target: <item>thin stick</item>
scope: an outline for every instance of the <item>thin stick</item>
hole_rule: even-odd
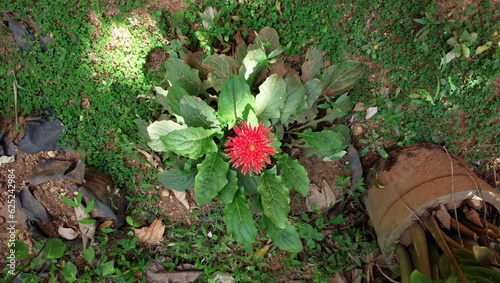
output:
[[[16,126],[19,126],[18,119],[18,115],[17,102],[18,98],[17,93],[18,88],[17,86],[17,82],[14,78],[13,85],[14,99],[15,117]]]

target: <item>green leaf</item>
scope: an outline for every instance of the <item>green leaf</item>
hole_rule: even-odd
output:
[[[167,99],[168,95],[168,91],[160,87],[156,86],[154,88],[156,93],[155,100],[155,101],[161,105],[166,109],[170,110],[171,109],[169,104],[168,103]]]
[[[92,201],[91,199],[85,208],[85,213],[89,214],[92,210],[94,206],[95,201],[93,198]]]
[[[225,55],[213,55],[204,59],[202,64],[208,69],[208,80],[213,88],[219,93],[222,89],[225,82],[232,76],[237,74],[238,68],[235,59]]]
[[[291,159],[288,155],[284,155],[279,157],[277,163],[280,168],[281,172],[285,185],[292,188],[299,192],[302,196],[306,197],[309,193],[310,183],[307,172],[303,166],[296,160]]]
[[[433,283],[433,280],[430,278],[426,276],[417,270],[415,270],[411,273],[410,278],[410,282],[419,283]]]
[[[64,266],[61,271],[61,275],[63,275],[64,279],[70,282],[72,282],[76,280],[77,268],[72,262],[66,262]]]
[[[470,56],[470,49],[468,47],[464,46],[462,48],[462,52],[465,58],[469,58]]]
[[[217,197],[217,199],[221,200],[224,204],[228,204],[232,202],[234,199],[235,195],[239,188],[238,185],[238,180],[237,173],[235,170],[229,169],[227,175],[228,182],[224,187],[219,193]]]
[[[266,64],[267,58],[265,51],[262,47],[255,44],[251,44],[247,49],[247,54],[243,60],[244,72],[244,77],[251,85],[253,82],[252,76],[253,77],[257,76],[262,67],[262,66]]]
[[[158,172],[158,180],[166,187],[173,190],[180,191],[185,191],[194,187],[195,177],[198,172],[183,172],[179,170],[174,170]]]
[[[251,93],[248,85],[242,77],[238,76],[231,76],[226,82],[220,93],[218,103],[218,114],[221,120],[227,123],[229,127],[233,127],[238,119],[243,117],[243,113],[247,108],[253,109],[255,105],[255,98]]]
[[[224,210],[225,214],[223,219],[227,226],[227,229],[233,233],[234,233],[236,240],[241,243],[250,244],[254,242],[256,237],[257,231],[256,227],[255,222],[249,210],[249,206],[245,202],[245,197],[241,192],[237,193],[232,203],[227,204]]]
[[[230,165],[224,159],[224,155],[221,151],[207,154],[203,162],[197,165],[198,173],[195,178],[194,190],[196,201],[199,206],[206,204],[218,195],[228,182],[226,176]]]
[[[262,185],[262,180],[260,176],[251,175],[253,176],[248,175],[238,174],[238,186],[244,188],[244,194],[248,196],[253,195],[257,193],[257,188]]]
[[[29,254],[29,247],[22,241],[14,241],[14,245],[11,247],[13,248],[15,252],[16,260],[19,260],[26,259]]]
[[[172,86],[178,86],[184,89],[188,94],[197,96],[203,89],[201,81],[198,74],[198,70],[192,69],[185,63],[179,59],[169,59],[165,64],[166,73],[166,77]]]
[[[308,144],[310,146],[321,151],[337,151],[342,145],[342,136],[336,132],[329,130],[324,130],[320,132],[314,132],[310,129],[306,129],[303,133],[295,133],[300,137],[304,139]]]
[[[91,246],[90,246],[83,252],[83,256],[86,261],[90,263],[91,262],[95,259],[95,251],[93,247]]]
[[[62,196],[61,194],[61,199],[68,205],[75,208],[80,206],[78,205],[80,204],[78,204],[74,201],[70,199],[65,196]]]
[[[80,220],[77,220],[78,223],[86,225],[90,225],[95,223],[97,221],[94,219],[84,219]]]
[[[164,136],[160,137],[161,141],[166,145],[167,149],[172,151],[180,155],[193,159],[197,159],[204,155],[204,154],[217,151],[217,147],[212,137],[217,133],[217,129],[207,129],[196,127],[198,128],[187,128],[173,131]]]
[[[84,195],[80,192],[79,191],[76,197],[76,204],[79,205],[82,203],[83,196]]]
[[[132,227],[140,227],[141,225],[141,224],[138,220],[133,217],[129,215],[127,217],[126,215],[126,220],[127,224],[128,224]]]
[[[286,85],[286,97],[284,98],[284,102],[280,117],[281,122],[285,124],[294,120],[294,118],[298,116],[307,109],[307,102],[306,91],[304,86],[297,75],[288,75],[284,81]]]
[[[322,69],[324,64],[324,58],[326,53],[320,49],[309,49],[306,53],[306,60],[301,67],[302,73],[301,77],[302,81],[306,82],[320,75]]]
[[[147,127],[147,132],[149,136],[149,140],[148,145],[151,149],[157,152],[164,152],[169,151],[165,144],[161,141],[160,137],[165,136],[171,132],[175,130],[179,130],[185,128],[185,126],[179,124],[169,120],[163,120],[161,121],[156,121]]]
[[[356,61],[348,61],[341,64],[335,64],[329,67],[324,71],[322,80],[324,85],[322,94],[329,97],[333,97],[342,94],[350,89],[361,79],[365,72],[365,67],[360,63]]]
[[[454,37],[452,37],[448,39],[447,42],[449,45],[453,46],[457,45],[458,42],[456,38]]]
[[[492,44],[492,42],[490,41],[485,44],[481,46],[477,47],[475,54],[476,55],[480,54],[486,51],[491,48]]]
[[[55,258],[53,259],[61,258],[64,254],[66,247],[66,246],[62,241],[62,240],[55,238],[53,238],[48,240],[45,246],[45,258],[48,259]]]
[[[259,121],[265,121],[272,118],[279,118],[280,114],[280,111],[283,107],[284,103],[284,99],[286,96],[286,85],[282,77],[274,74],[269,76],[259,88],[260,93],[256,95],[256,100],[255,113],[259,119]]]
[[[189,96],[188,92],[180,86],[174,86],[176,85],[172,86],[168,89],[168,94],[166,98],[168,104],[168,108],[167,109],[172,115],[176,115],[180,116],[181,115],[180,104],[181,99],[186,96]]]
[[[287,222],[283,229],[278,228],[270,218],[264,216],[263,221],[267,231],[267,236],[280,248],[287,251],[292,252],[298,252],[302,251],[303,247],[298,233],[295,228]]]
[[[318,99],[322,92],[323,86],[322,82],[318,79],[312,79],[308,81],[307,81],[304,85],[306,91],[307,99],[307,106],[312,108],[314,104]]]
[[[215,110],[200,99],[196,97],[192,96],[184,96],[180,102],[180,115],[184,118],[184,122],[191,127],[202,127],[207,128],[216,127],[220,124],[215,115]]]
[[[102,265],[102,276],[107,276],[114,273],[114,262],[112,261],[108,261]]]
[[[257,190],[261,197],[261,200],[265,215],[270,218],[277,227],[281,229],[285,229],[288,219],[288,214],[290,210],[289,201],[290,203],[289,192],[285,186],[281,178],[277,176],[272,170],[264,170],[262,177],[262,185],[257,188]]]

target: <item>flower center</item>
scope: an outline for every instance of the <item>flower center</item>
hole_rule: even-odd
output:
[[[254,143],[250,143],[252,144],[249,144],[249,151],[255,151],[256,149],[256,147]]]

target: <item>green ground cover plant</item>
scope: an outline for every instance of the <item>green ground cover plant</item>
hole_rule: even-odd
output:
[[[35,282],[44,263],[51,265],[44,272],[50,280],[91,281],[115,278],[136,282],[152,259],[167,258],[165,265],[172,269],[180,263],[191,262],[204,272],[200,280],[210,280],[216,271],[231,273],[239,281],[269,281],[293,271],[310,280],[325,281],[341,271],[358,269],[362,264],[362,258],[377,246],[370,232],[358,226],[339,227],[344,218],[325,219],[320,213],[288,214],[286,204],[278,213],[281,220],[256,222],[248,241],[221,212],[244,207],[247,216],[236,220],[246,223],[264,211],[258,187],[241,185],[242,180],[266,181],[282,189],[282,204],[293,185],[287,184],[283,167],[300,168],[285,152],[292,147],[307,147],[310,153],[332,160],[339,158],[349,139],[344,125],[321,131],[325,121],[338,118],[347,126],[346,118],[355,113],[368,134],[361,142],[360,155],[372,152],[384,156],[388,141],[400,146],[422,141],[438,143],[474,162],[481,171],[499,155],[499,101],[494,81],[500,66],[498,15],[500,8],[485,0],[447,16],[436,1],[306,1],[302,0],[262,1],[187,1],[187,11],[172,14],[164,9],[149,11],[157,26],[152,27],[130,13],[138,9],[149,9],[147,1],[116,1],[119,14],[110,15],[103,1],[2,1],[1,9],[9,9],[14,17],[27,22],[36,39],[50,34],[54,39],[45,52],[37,45],[24,52],[17,51],[1,55],[0,106],[4,117],[27,116],[47,107],[53,107],[66,128],[60,146],[86,153],[85,164],[99,168],[112,178],[117,187],[128,186],[129,214],[143,224],[160,215],[156,171],[128,165],[132,159],[147,163],[135,149],[137,145],[146,148],[152,144],[151,131],[137,132],[138,128],[170,121],[194,132],[209,132],[207,146],[197,154],[181,149],[167,139],[163,163],[171,170],[160,174],[160,180],[177,178],[186,184],[196,182],[197,175],[208,167],[206,160],[218,158],[228,169],[224,174],[233,191],[227,198],[212,188],[209,202],[214,197],[222,202],[212,214],[195,216],[201,222],[188,227],[162,218],[169,229],[165,237],[168,248],[159,252],[137,243],[129,226],[119,236],[103,233],[98,246],[84,251],[75,246],[65,245],[62,254],[50,248],[56,241],[36,242],[33,256],[28,257],[21,243],[18,257],[28,263],[20,273],[25,282]],[[271,128],[269,140],[276,139],[271,145],[277,152],[268,168],[249,177],[230,165],[223,152],[229,137],[236,137],[232,126],[241,127],[240,120]],[[245,111],[233,111],[219,103],[216,97],[229,88],[228,80],[255,97],[273,87],[282,86],[284,96],[307,96],[296,104],[281,107],[277,118],[264,106],[257,116],[257,102],[250,101]],[[346,96],[319,99],[310,93],[313,84],[331,79],[337,73],[315,58],[324,57],[342,70],[358,68],[343,62],[355,59],[367,66],[368,72]],[[314,70],[308,80],[270,75],[258,78],[258,70],[292,59],[302,56],[307,63],[291,63],[293,71]],[[268,25],[280,34],[277,42],[253,42],[238,56],[234,55],[237,33],[245,39]],[[276,274],[268,273],[272,264],[254,256],[256,250],[266,245],[268,237],[278,243],[285,232],[293,236],[294,242],[269,247],[269,257],[279,257],[285,268]],[[190,82],[172,79],[178,66],[187,74],[206,72],[201,78],[198,93],[189,93]],[[146,66],[150,53],[163,50],[170,59],[156,71],[149,71]],[[370,121],[363,121],[364,111],[349,112],[359,102],[378,107],[378,112]],[[179,63],[196,50],[197,61],[212,67],[208,69]],[[323,135],[330,140],[340,141],[338,147],[325,149],[313,135]],[[198,120],[189,112],[203,110],[207,116]],[[294,112],[315,112],[310,121]],[[168,99],[172,87],[180,93],[174,101]],[[219,64],[228,62],[232,69],[218,69]],[[11,36],[2,24],[0,36]],[[363,215],[358,213],[356,225],[363,222]],[[13,83],[18,87],[18,98],[14,97]],[[163,141],[158,134],[155,139],[159,147]],[[371,122],[380,122],[380,127],[371,128]],[[76,263],[75,259],[83,256],[85,263]],[[220,115],[221,109],[229,111],[231,115]],[[235,184],[246,189],[237,192]],[[293,251],[284,255],[281,248]],[[269,101],[276,100],[270,93]]]

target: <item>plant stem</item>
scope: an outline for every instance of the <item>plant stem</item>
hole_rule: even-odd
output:
[[[418,222],[409,228],[410,235],[414,245],[417,258],[419,262],[419,271],[427,277],[431,278],[431,272],[429,260],[427,241],[426,234],[422,226]]]
[[[422,222],[429,231],[436,241],[439,246],[443,251],[445,255],[449,261],[452,265],[458,278],[462,282],[468,283],[469,282],[462,271],[452,252],[445,239],[442,232],[439,227],[436,221],[432,215],[427,215],[421,218]]]
[[[412,262],[408,251],[402,244],[398,243],[396,246],[395,252],[396,258],[399,263],[401,276],[401,283],[410,283],[410,277],[413,270]]]

